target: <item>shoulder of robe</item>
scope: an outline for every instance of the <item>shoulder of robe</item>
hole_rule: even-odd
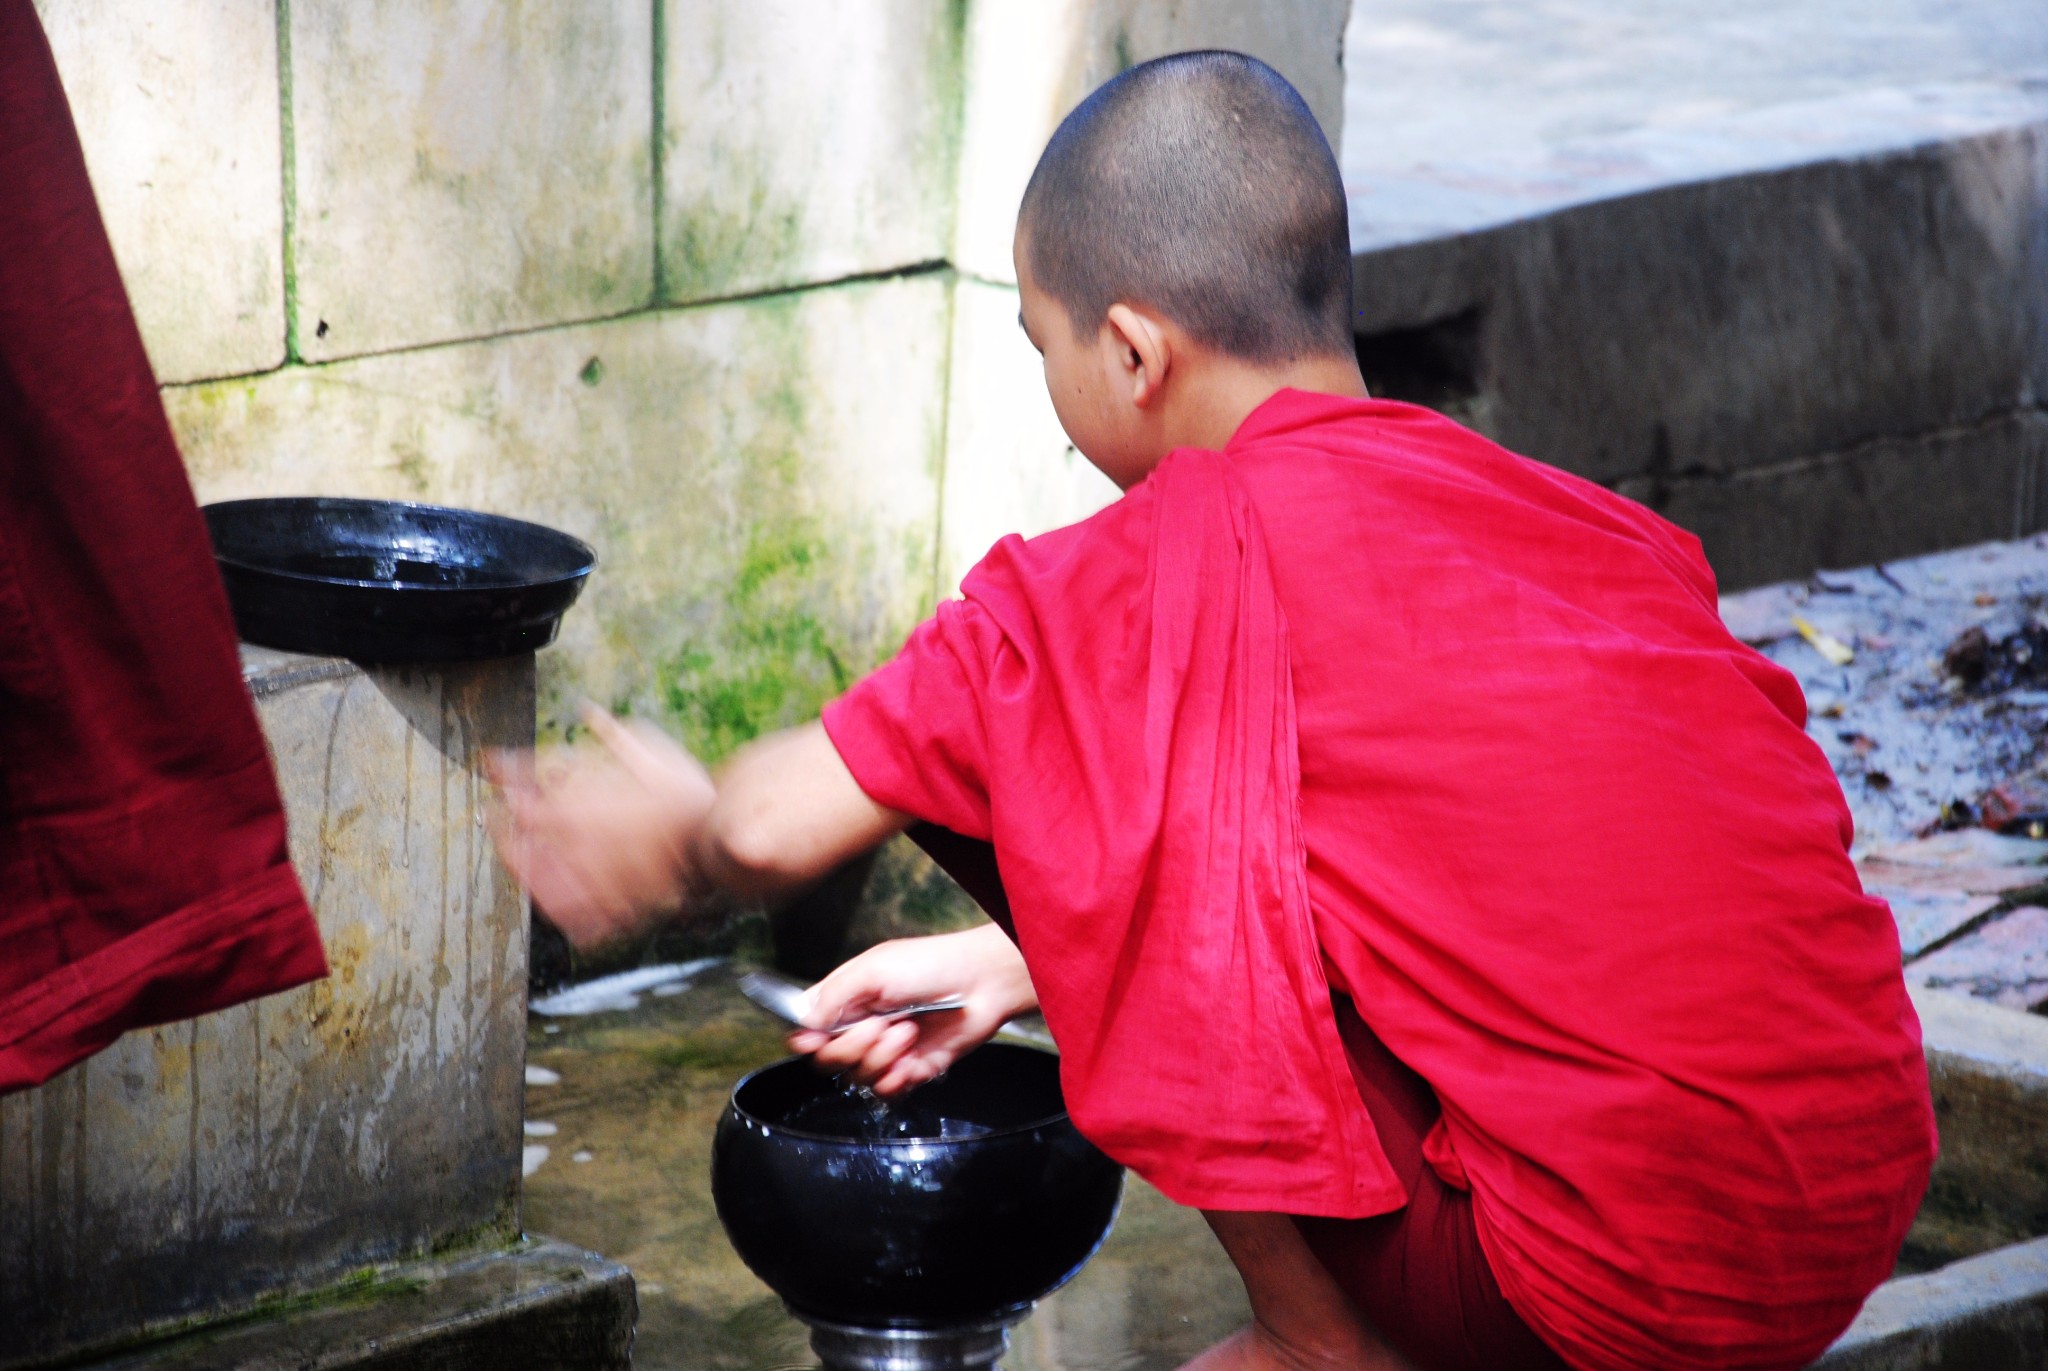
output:
[[[1092,516],[1030,538],[1012,534],[1000,539],[962,579],[962,599],[1004,618],[1004,608],[1027,602],[1044,610],[1062,603],[1083,604],[1082,597],[1092,597],[1099,607],[1100,598],[1141,583],[1151,548],[1158,491],[1150,478]]]

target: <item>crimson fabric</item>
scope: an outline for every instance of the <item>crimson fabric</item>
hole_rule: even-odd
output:
[[[286,856],[283,811],[238,662],[235,638],[207,540],[101,223],[56,70],[29,0],[0,0],[0,372],[0,1092],[37,1084],[134,1027],[193,1015],[315,979],[327,971],[316,928]]]
[[[1427,1083],[1397,1060],[1365,1025],[1349,998],[1339,996],[1336,1007],[1338,1027],[1356,1083],[1387,1156],[1411,1198],[1394,1213],[1359,1219],[1303,1218],[1296,1221],[1313,1252],[1373,1327],[1423,1371],[1560,1371],[1566,1364],[1527,1327],[1506,1301],[1481,1249],[1470,1194],[1445,1182],[1426,1162],[1424,1142],[1442,1112]]]
[[[999,544],[966,602],[946,606],[894,673],[885,672],[828,711],[826,724],[864,786],[915,799],[901,807],[971,838],[992,838],[1020,944],[1031,966],[1048,968],[1040,1005],[1062,1051],[1065,1099],[1076,1124],[1097,1144],[1187,1205],[1311,1213],[1378,1213],[1403,1200],[1350,1081],[1321,970],[1303,872],[1288,654],[1257,521],[1226,464],[1183,459],[1124,505],[1147,517],[1093,525],[1106,555],[1084,556],[1074,539]],[[1157,1051],[1162,1022],[1184,1023],[1191,1008],[1222,1011],[1234,1032],[1183,1035],[1169,1054]],[[880,779],[878,756],[911,769],[938,754],[929,797]],[[863,699],[876,729],[897,735],[863,748],[848,734]],[[998,774],[1030,783],[990,788],[982,778]]]
[[[1697,541],[1637,506],[1411,406],[1282,391],[1249,417],[1223,454],[1183,450],[1095,518],[1030,541],[1004,539],[897,657],[826,711],[826,728],[862,786],[881,803],[994,845],[1021,943],[1063,1054],[1063,1079],[1083,1130],[1178,1200],[1346,1218],[1393,1211],[1405,1198],[1343,1069],[1328,993],[1346,991],[1376,1035],[1436,1092],[1443,1117],[1428,1141],[1433,1170],[1471,1193],[1479,1240],[1510,1304],[1571,1363],[1584,1368],[1795,1367],[1819,1354],[1890,1268],[1928,1176],[1935,1140],[1924,1065],[1889,912],[1862,892],[1846,852],[1852,824],[1791,677],[1726,634]]]

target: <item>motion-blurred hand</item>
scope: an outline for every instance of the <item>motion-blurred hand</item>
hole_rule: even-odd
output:
[[[1037,1000],[1021,954],[1000,928],[988,925],[963,932],[891,941],[850,960],[812,988],[812,1007],[805,1020],[819,1029],[800,1029],[788,1039],[792,1051],[811,1054],[822,1069],[849,1075],[882,1096],[896,1096],[937,1077],[962,1056],[988,1040],[1008,1020],[1036,1007]],[[889,1008],[954,997],[967,1001],[964,1009],[892,1022],[884,1018],[865,1019],[835,1036],[821,1029],[864,1015],[885,1015]]]
[[[596,946],[678,908],[702,886],[692,858],[693,840],[716,796],[708,771],[686,750],[650,724],[626,723],[591,705],[582,717],[598,744],[498,753],[486,758],[486,772],[501,789],[502,804],[493,811],[490,830],[505,863],[545,913],[578,949]]]

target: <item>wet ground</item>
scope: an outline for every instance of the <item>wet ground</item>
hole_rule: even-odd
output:
[[[723,1238],[708,1193],[712,1130],[733,1084],[746,1072],[785,1055],[778,1025],[740,997],[722,963],[685,979],[596,999],[598,1012],[558,1018],[535,1016],[528,1049],[533,1081],[527,1090],[531,1173],[525,1183],[524,1226],[625,1262],[639,1281],[640,1318],[634,1365],[647,1371],[743,1371],[814,1366],[805,1331],[742,1265]],[[1243,1324],[1248,1315],[1240,1285],[1200,1218],[1132,1177],[1115,1230],[1097,1257],[1070,1286],[1047,1299],[1016,1333],[1008,1371],[1166,1371]]]

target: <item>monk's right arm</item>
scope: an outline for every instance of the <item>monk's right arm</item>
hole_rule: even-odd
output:
[[[697,876],[708,884],[753,897],[785,894],[823,876],[840,863],[877,846],[909,825],[910,817],[876,804],[860,787],[819,722],[762,738],[739,751],[716,778],[716,797],[695,834],[691,864]]]
[[[489,769],[503,796],[492,830],[508,868],[576,947],[590,947],[626,933],[720,888],[751,897],[770,896],[797,889],[904,828],[908,817],[876,804],[860,789],[821,726],[813,724],[756,741],[736,754],[715,781],[687,751],[650,726],[624,723],[594,708],[584,718],[599,745],[499,755]]]

